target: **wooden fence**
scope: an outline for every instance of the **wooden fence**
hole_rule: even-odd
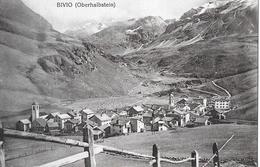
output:
[[[62,138],[53,136],[49,136],[41,134],[32,133],[19,131],[8,129],[3,128],[2,124],[0,124],[0,161],[1,167],[5,167],[5,157],[3,144],[4,142],[4,136],[36,140],[58,143],[68,145],[81,147],[85,148],[83,152],[64,158],[38,166],[39,167],[57,167],[73,163],[80,160],[84,159],[84,163],[85,167],[96,167],[95,154],[103,152],[109,152],[126,155],[129,155],[150,160],[150,164],[154,167],[161,167],[161,162],[164,162],[174,164],[180,164],[186,162],[190,162],[192,167],[199,167],[199,162],[200,158],[198,152],[195,150],[191,152],[191,157],[179,161],[175,161],[165,158],[161,158],[159,149],[157,145],[153,145],[152,150],[152,156],[119,149],[111,147],[94,144],[93,131],[90,126],[85,126],[83,129],[83,142],[75,140]],[[213,156],[209,159],[210,160],[201,167],[207,166],[212,160],[215,167],[220,167],[219,158],[219,153],[225,146],[233,137],[233,134],[230,139],[226,141],[226,143],[218,151],[217,143],[214,143],[212,148],[213,150]]]

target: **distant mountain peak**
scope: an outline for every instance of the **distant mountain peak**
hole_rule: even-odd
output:
[[[71,28],[67,28],[69,29],[65,31],[65,35],[66,34],[74,36],[79,36],[83,34],[86,35],[91,35],[100,31],[108,27],[107,25],[101,22],[100,22],[93,20],[89,20],[87,21],[86,21],[82,23],[77,25],[78,24],[74,24]]]

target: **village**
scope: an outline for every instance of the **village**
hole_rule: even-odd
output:
[[[155,132],[160,131],[173,130],[177,128],[204,126],[210,125],[226,118],[225,113],[231,109],[230,98],[225,96],[215,96],[209,99],[209,98],[200,97],[192,98],[185,95],[178,97],[179,100],[175,102],[173,93],[170,93],[168,105],[163,105],[147,104],[124,107],[124,108],[113,110],[104,110],[95,112],[87,108],[82,109],[78,111],[73,110],[66,113],[55,112],[47,114],[40,112],[40,106],[37,102],[33,102],[31,110],[31,118],[19,120],[16,124],[16,129],[22,131],[29,131],[37,133],[42,133],[50,135],[73,135],[82,134],[83,127],[86,125],[90,125],[93,129],[94,136],[94,140],[101,140],[107,137],[122,135],[126,135],[132,133],[141,133],[147,131]]]

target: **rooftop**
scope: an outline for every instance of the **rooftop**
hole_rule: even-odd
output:
[[[66,113],[71,116],[75,117],[79,114],[75,111],[70,111]]]
[[[60,114],[60,112],[52,112],[54,113],[50,113],[48,116],[48,118],[54,117],[52,118],[56,117],[55,116]]]
[[[80,113],[90,114],[94,114],[94,112],[90,109],[86,108],[82,110],[81,109]]]
[[[59,114],[61,115],[56,115],[61,119],[70,119],[71,117],[67,114]]]
[[[201,105],[197,103],[191,103],[188,105],[190,108],[190,110],[192,110]]]
[[[188,102],[184,99],[183,99],[179,101],[178,100],[177,104],[186,104]]]
[[[133,109],[139,112],[141,112],[145,110],[140,106],[135,106],[131,108],[133,108]]]
[[[18,121],[21,122],[24,124],[30,124],[31,123],[29,119],[23,119],[21,120]]]
[[[37,122],[40,126],[45,127],[47,123],[43,118],[39,118],[34,121]]]
[[[102,114],[95,114],[94,117],[95,117],[102,121],[107,121],[112,119],[106,114],[104,113]],[[91,118],[90,117],[90,119],[91,119]]]
[[[112,123],[114,125],[118,125],[122,126],[129,122],[130,120],[128,118],[124,118],[120,117]]]

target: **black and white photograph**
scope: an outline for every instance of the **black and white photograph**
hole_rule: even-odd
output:
[[[258,167],[258,162],[258,49],[259,11],[258,0],[0,0],[0,167],[207,167]]]

